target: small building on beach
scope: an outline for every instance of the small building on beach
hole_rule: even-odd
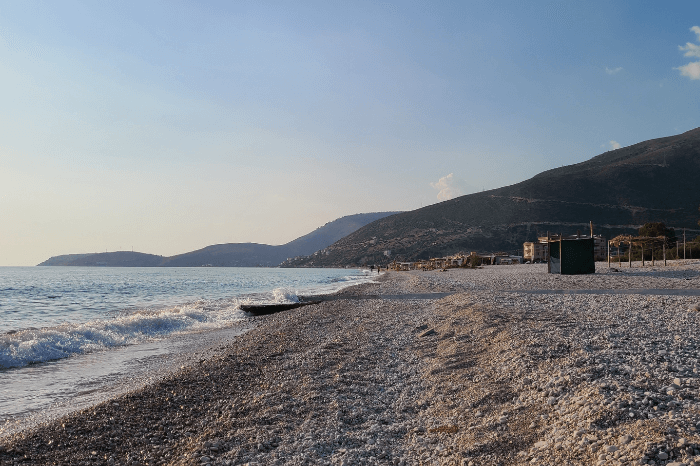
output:
[[[531,242],[525,242],[523,245],[523,256],[524,260],[532,262],[543,262],[547,260],[548,248],[548,244],[545,236],[545,241]]]
[[[595,239],[591,236],[583,236],[579,234],[570,236],[558,235],[554,235],[548,236],[548,247],[549,251],[548,270],[549,273],[566,275],[585,274],[595,273]]]
[[[538,242],[527,242],[523,243],[523,256],[524,260],[532,262],[546,262],[548,259],[548,236],[543,236],[538,238]],[[594,257],[596,261],[606,260],[607,256],[607,243],[606,239],[600,235],[593,235],[594,247]],[[583,236],[577,233],[576,238],[590,238],[590,236]],[[569,237],[573,238],[574,236]]]

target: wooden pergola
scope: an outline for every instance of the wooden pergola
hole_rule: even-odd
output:
[[[624,244],[628,244],[629,267],[632,268],[632,251],[635,246],[641,248],[642,266],[645,265],[644,253],[645,249],[651,249],[652,253],[652,266],[655,265],[654,250],[659,248],[663,248],[663,257],[664,265],[667,265],[666,260],[666,248],[667,238],[664,236],[651,237],[647,236],[620,235],[608,241],[608,266],[611,267],[611,246],[617,247],[617,251],[618,263],[621,265],[620,246]]]

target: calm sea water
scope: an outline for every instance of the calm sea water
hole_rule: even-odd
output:
[[[147,380],[155,366],[162,367],[190,354],[207,343],[236,337],[250,324],[250,318],[240,310],[240,304],[255,303],[295,302],[298,295],[330,293],[352,285],[371,281],[373,276],[367,271],[344,269],[197,268],[93,268],[71,267],[0,267],[0,434],[10,432],[13,422],[30,414],[45,413],[52,407],[62,407],[59,413],[113,394],[116,386],[133,386],[132,379]]]

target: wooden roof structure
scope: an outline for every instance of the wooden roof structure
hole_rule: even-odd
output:
[[[609,240],[609,244],[612,246],[619,246],[623,244],[630,244],[634,246],[661,246],[667,243],[667,237],[663,236],[652,237],[648,236],[617,235],[618,236]]]
[[[628,260],[630,269],[632,266],[632,247],[640,247],[642,252],[641,261],[643,267],[645,264],[644,249],[651,249],[652,253],[651,261],[653,266],[655,264],[655,260],[653,252],[655,248],[662,248],[664,265],[666,265],[666,247],[668,238],[664,236],[658,236],[654,237],[646,236],[620,235],[608,241],[608,267],[611,267],[611,260],[610,249],[613,245],[618,248],[618,260],[621,265],[621,259],[619,255],[619,247],[624,244],[629,245]]]

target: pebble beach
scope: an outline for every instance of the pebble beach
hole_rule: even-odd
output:
[[[545,265],[517,265],[424,272],[387,272],[372,283],[351,287],[318,304],[251,319],[249,332],[202,349],[174,372],[163,373],[155,381],[105,402],[0,438],[0,464],[6,465],[366,465],[700,465],[700,288],[700,261],[679,261],[647,267],[598,263],[596,274],[580,276],[547,275]]]

